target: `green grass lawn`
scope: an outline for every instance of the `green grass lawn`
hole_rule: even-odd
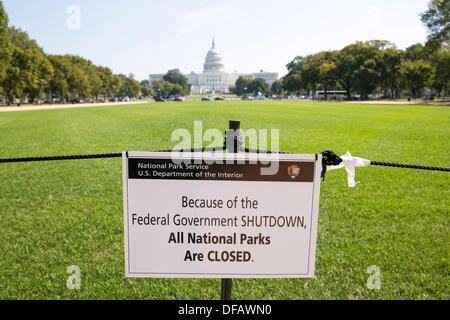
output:
[[[350,150],[352,154],[372,160],[425,164],[449,167],[450,109],[446,106],[369,105],[283,101],[223,101],[193,102],[134,105],[0,113],[0,158],[15,157],[161,150],[173,147],[170,134],[176,128],[193,129],[193,120],[203,120],[203,129],[214,128],[227,129],[229,119],[240,119],[242,128],[280,128],[280,148],[284,151],[300,153],[317,153],[330,148],[340,155]],[[220,299],[220,279],[126,279],[124,275],[121,159],[106,159],[0,164],[0,299]],[[329,172],[321,190],[315,279],[238,279],[233,282],[233,299],[449,299],[449,187],[450,177],[449,173],[381,167],[357,168],[357,180],[361,182],[353,189],[347,187],[344,169]],[[67,290],[67,268],[70,264],[79,266],[82,274],[81,290]],[[366,287],[367,267],[377,264],[381,271],[381,290],[371,290]]]

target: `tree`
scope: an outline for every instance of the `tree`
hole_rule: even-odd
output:
[[[114,75],[110,69],[106,67],[98,67],[97,70],[101,83],[100,84],[100,89],[103,94],[104,100],[108,99],[108,97],[113,96],[116,91],[120,88],[120,78]]]
[[[130,96],[130,97],[137,98],[141,96],[141,86],[138,81],[134,79],[134,74],[129,74],[129,79],[132,92],[132,93]]]
[[[380,64],[380,45],[384,45],[384,42],[380,43],[369,42],[358,42],[351,46],[350,52],[354,57],[355,61],[354,80],[355,89],[359,91],[362,99],[367,99],[369,94],[379,85]]]
[[[309,64],[310,63],[309,58],[313,56],[310,56],[312,55],[304,57],[302,56],[297,56],[290,62],[286,65],[287,71],[288,69],[288,74],[290,74],[301,73],[304,69],[303,67],[307,64]]]
[[[268,93],[269,89],[269,87],[267,83],[264,79],[260,78],[256,78],[256,79],[251,80],[247,89],[247,92],[251,93],[255,95],[260,94],[265,95]]]
[[[51,96],[50,83],[52,77],[54,72],[54,70],[50,62],[47,57],[48,56],[38,54],[38,66],[37,64],[38,71],[37,78],[37,82],[35,86],[29,86],[25,88],[24,92],[28,95],[31,100],[38,98],[42,98],[42,97],[46,91],[50,97]]]
[[[146,97],[154,96],[155,93],[154,92],[153,88],[152,88],[149,80],[144,80],[140,82],[142,93],[143,96]]]
[[[154,98],[157,94],[158,97],[168,98],[171,95],[174,90],[173,89],[174,84],[164,80],[160,80],[162,81],[153,81],[152,84],[154,91]]]
[[[89,96],[91,88],[90,86],[89,77],[85,67],[86,60],[78,56],[66,55],[67,59],[69,60],[70,66],[70,70],[67,77],[68,86],[71,97],[85,98]]]
[[[69,87],[68,83],[67,76],[71,71],[71,65],[68,56],[54,55],[49,55],[49,60],[53,68],[54,72],[52,77],[49,83],[50,91],[50,95],[52,99],[54,98],[56,93],[58,95],[61,101],[63,101],[68,98],[69,92]]]
[[[428,6],[428,10],[421,14],[421,21],[425,24],[428,29],[427,47],[434,51],[438,50],[441,45],[446,46],[450,45],[450,1],[446,0],[431,0]]]
[[[337,67],[334,60],[335,60],[336,52],[323,52],[318,54],[315,60],[318,66],[318,81],[321,85],[324,91],[325,100],[327,100],[327,93],[330,88],[336,86],[337,76]]]
[[[284,77],[281,80],[283,90],[284,89],[288,92],[298,94],[300,91],[302,87],[302,78],[300,73],[296,73],[292,74],[289,74]]]
[[[447,47],[446,49],[442,48],[434,53],[431,61],[432,71],[430,81],[431,87],[436,91],[439,97],[443,93],[445,94],[450,88],[450,51]]]
[[[53,73],[53,68],[42,48],[37,43],[35,40],[30,39],[27,33],[14,27],[10,27],[8,31],[11,46],[13,46],[29,53],[33,53],[37,69],[36,73],[32,73],[34,78],[23,90],[24,95],[27,95],[32,101],[36,98],[41,98],[45,90],[49,90],[49,83]]]
[[[119,95],[119,89],[123,92],[120,93],[123,96],[135,97],[140,95],[140,86],[138,82],[123,75],[123,79],[127,82],[124,86],[122,79],[118,75],[114,75],[109,68],[95,65],[90,61],[77,56],[67,55],[62,56],[58,55],[50,55],[49,58],[54,70],[54,74],[50,81],[50,87],[52,94],[57,94],[61,100],[66,100],[70,97],[83,97],[81,98],[92,97],[98,99],[101,94],[105,98]]]
[[[280,95],[282,94],[282,82],[280,80],[276,80],[271,84],[271,88],[270,88],[273,94]]]
[[[170,87],[170,94],[171,96],[184,95],[184,88],[179,84],[170,84],[169,89]]]
[[[240,96],[245,94],[249,92],[248,90],[251,82],[252,82],[252,79],[241,76],[239,76],[235,83],[235,87],[233,93]]]
[[[118,92],[119,96],[127,96],[131,98],[133,98],[140,97],[141,93],[141,86],[138,81],[137,82],[134,78],[134,74],[130,74],[127,76],[122,74],[118,74],[121,79],[121,86]]]
[[[319,79],[319,67],[318,63],[320,60],[318,54],[314,54],[316,55],[298,56],[286,66],[289,72],[287,76],[290,76],[283,81],[283,87],[290,92],[299,92],[303,90],[307,91],[308,96],[311,91],[315,92]],[[298,77],[294,75],[298,73]]]
[[[88,67],[87,73],[89,80],[90,94],[97,100],[101,92],[102,94],[103,92],[103,85],[102,80],[100,76],[100,71],[98,67],[92,64]]]
[[[336,66],[334,62],[325,62],[320,65],[319,70],[319,80],[322,85],[323,86],[325,99],[327,99],[327,93],[330,87],[330,86],[335,85],[334,84],[336,80]]]
[[[6,68],[6,71],[0,82],[2,88],[7,99],[8,106],[12,103],[14,98],[21,98],[23,93],[26,88],[32,89],[36,89],[39,83],[39,77],[40,73],[39,66],[41,62],[39,53],[32,49],[23,50],[12,45],[12,52],[10,61]]]
[[[390,91],[390,96],[393,98],[397,98],[399,94],[400,82],[401,75],[400,72],[400,65],[404,58],[404,53],[394,47],[381,51],[381,61],[380,80],[380,84],[384,92],[384,96],[388,96],[388,91]]]
[[[107,92],[110,96],[114,96],[117,97],[120,89],[122,85],[122,80],[120,76],[118,75],[113,74],[110,80]]]
[[[409,89],[413,98],[418,98],[421,94],[421,90],[427,85],[430,78],[432,69],[431,64],[431,55],[425,46],[419,43],[417,43],[405,49],[404,60],[399,65],[400,79],[403,87]]]
[[[430,58],[429,52],[426,50],[425,46],[419,43],[412,45],[405,49],[405,59],[413,61],[423,60],[427,62]]]
[[[5,71],[11,55],[10,48],[10,42],[8,26],[8,17],[4,9],[1,0],[0,3],[0,80],[4,75]]]
[[[24,50],[30,49],[39,51],[40,53],[44,54],[44,53],[43,49],[39,46],[35,40],[29,38],[28,34],[24,31],[23,32],[20,28],[16,28],[12,25],[8,30],[9,37],[12,44],[21,49]]]
[[[182,88],[182,92],[178,94],[184,95],[186,95],[190,94],[191,85],[188,82],[188,78],[179,71],[179,69],[171,69],[173,70],[169,70],[163,77],[163,80],[171,83],[180,85]]]
[[[423,60],[412,61],[410,60],[406,60],[401,63],[400,68],[401,73],[404,86],[410,89],[412,97],[415,98],[419,97],[422,89],[426,86],[426,84],[429,79],[431,72],[431,65],[427,62]]]
[[[355,58],[352,52],[353,47],[351,45],[345,47],[341,50],[336,53],[335,58],[336,70],[337,76],[337,80],[341,87],[346,90],[347,95],[347,99],[351,99],[351,91],[355,86],[354,73],[356,69],[356,65]]]

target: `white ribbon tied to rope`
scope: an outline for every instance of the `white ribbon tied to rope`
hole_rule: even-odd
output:
[[[355,157],[351,155],[350,151],[347,151],[347,153],[341,156],[342,161],[339,165],[331,166],[327,166],[327,171],[330,170],[338,169],[343,167],[346,169],[348,176],[348,187],[353,187],[359,182],[355,182],[355,167],[364,167],[370,165],[370,160],[364,159],[359,157]]]

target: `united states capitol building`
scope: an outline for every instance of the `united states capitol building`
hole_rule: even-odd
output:
[[[192,72],[188,74],[185,74],[191,87],[191,94],[204,94],[212,92],[221,93],[230,93],[230,87],[235,85],[236,80],[241,76],[252,79],[261,78],[267,82],[269,86],[278,79],[278,73],[274,72],[265,72],[262,70],[259,72],[247,74],[234,72],[230,73],[225,72],[222,57],[215,47],[215,42],[213,38],[212,47],[207,53],[203,66],[203,73],[196,73]],[[163,79],[164,74],[150,74],[149,76],[150,84],[153,81],[159,81]]]

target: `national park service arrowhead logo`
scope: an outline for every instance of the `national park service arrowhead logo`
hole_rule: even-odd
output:
[[[292,165],[287,168],[288,172],[288,175],[293,179],[294,179],[300,174],[301,170],[302,169],[298,166],[296,165]]]

